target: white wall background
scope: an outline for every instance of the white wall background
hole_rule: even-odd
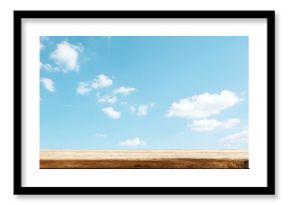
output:
[[[289,106],[290,104],[290,80],[288,80],[290,72],[290,61],[288,61],[290,54],[288,50],[290,33],[290,15],[288,1],[255,0],[203,0],[199,1],[185,0],[174,1],[172,0],[161,1],[155,0],[138,1],[130,0],[106,0],[102,1],[92,0],[73,0],[67,1],[51,0],[47,1],[27,0],[23,1],[17,0],[0,1],[0,23],[1,27],[0,36],[0,66],[0,141],[0,203],[5,205],[18,204],[40,205],[45,204],[64,205],[85,204],[124,204],[128,205],[133,204],[195,204],[220,204],[224,205],[231,204],[261,204],[265,205],[272,204],[288,204],[290,200],[289,190],[290,176],[290,166],[288,157],[290,156],[290,138],[288,114],[290,114]],[[276,173],[276,196],[14,196],[13,193],[13,10],[276,10],[276,100],[276,144]]]

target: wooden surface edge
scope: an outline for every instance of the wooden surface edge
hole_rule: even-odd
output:
[[[166,159],[137,159],[127,160],[123,159],[95,160],[76,160],[72,159],[68,160],[40,160],[40,169],[249,169],[249,163],[247,159],[198,159],[174,158],[170,159]]]

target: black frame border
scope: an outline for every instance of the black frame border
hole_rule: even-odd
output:
[[[14,195],[21,195],[93,195],[163,195],[243,195],[271,195],[275,194],[275,11],[14,11],[14,107]],[[22,173],[21,169],[22,163],[21,159],[22,151],[21,147],[22,143],[22,112],[21,108],[22,104],[22,94],[21,90],[22,84],[22,68],[21,64],[22,60],[21,52],[22,46],[21,40],[22,36],[22,19],[29,19],[32,18],[42,19],[51,18],[77,18],[81,19],[86,18],[219,18],[223,19],[230,18],[243,19],[241,18],[249,19],[251,18],[266,19],[267,23],[267,152],[267,187],[23,187],[21,183],[22,179]]]

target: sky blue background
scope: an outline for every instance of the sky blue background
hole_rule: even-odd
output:
[[[56,49],[57,44],[66,41],[72,44],[81,46],[85,49],[79,55],[79,72],[51,72],[40,69],[40,77],[51,78],[55,84],[55,92],[49,92],[41,85],[40,94],[41,98],[40,117],[40,149],[225,149],[220,139],[241,131],[248,126],[248,37],[244,36],[230,37],[133,37],[54,37],[50,37],[42,41],[44,47],[40,52],[40,62],[53,64],[50,54]],[[221,121],[225,121],[230,118],[238,118],[242,122],[237,126],[230,129],[218,129],[208,132],[194,132],[187,125],[190,121],[185,119],[177,118],[167,118],[166,114],[172,103],[184,98],[208,92],[214,94],[223,90],[229,90],[244,100],[213,118]],[[102,95],[110,94],[120,86],[135,87],[136,91],[127,96],[118,96],[118,102],[112,105],[97,103],[96,90],[83,96],[76,93],[78,83],[91,80],[100,74],[104,74],[112,79],[114,84],[110,87],[99,90]],[[154,103],[154,107],[150,109],[147,116],[139,116],[129,111],[128,107],[119,102],[127,102],[131,105],[137,106],[141,104],[147,104]],[[108,118],[102,111],[102,108],[111,106],[122,113],[121,119],[114,119]],[[146,141],[146,145],[131,147],[123,147],[119,143],[135,137]],[[96,133],[103,133],[105,137],[97,137]],[[242,145],[238,148],[245,149],[248,145]]]

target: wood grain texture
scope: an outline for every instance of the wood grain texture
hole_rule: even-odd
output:
[[[248,169],[248,160],[227,160],[205,159],[157,159],[155,160],[40,160],[40,168],[43,169],[89,169]]]
[[[112,151],[108,150],[104,151],[51,151],[48,150],[40,152],[40,168],[43,169],[249,169],[248,160],[248,153],[244,151],[234,150],[235,151],[230,150],[214,151],[210,150],[200,151],[178,150],[161,150],[123,151]]]

